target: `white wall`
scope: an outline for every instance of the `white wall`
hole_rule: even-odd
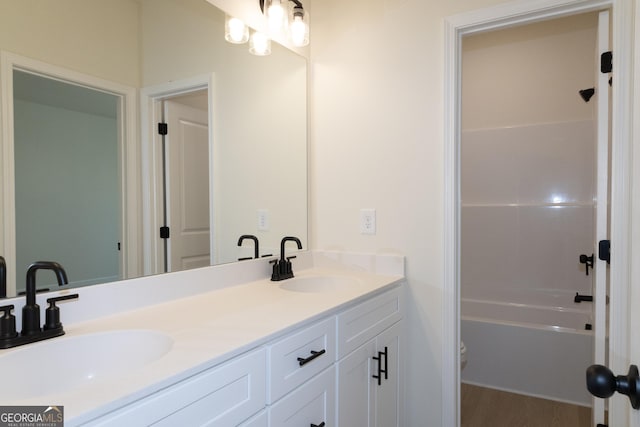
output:
[[[307,184],[306,180],[307,98],[306,86],[307,68],[305,59],[273,43],[271,56],[259,57],[249,54],[247,45],[232,45],[224,40],[224,15],[204,0],[147,0],[142,2],[142,44],[144,52],[142,81],[145,86],[214,73],[212,125],[214,134],[214,205],[216,222],[214,232],[217,248],[216,263],[231,262],[242,256],[253,256],[252,244],[247,243],[248,252],[237,247],[238,238],[244,234],[255,234],[260,240],[261,253],[279,254],[279,240],[288,235],[300,237],[307,249]],[[258,231],[257,209],[266,209],[269,213],[269,231]]]
[[[12,0],[0,0],[0,48],[20,55],[130,86],[137,87],[139,82],[138,2],[134,0],[71,0],[62,5],[57,1],[43,0],[18,1]]]

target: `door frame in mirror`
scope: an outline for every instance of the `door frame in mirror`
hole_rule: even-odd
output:
[[[162,172],[158,167],[162,155],[161,144],[156,144],[157,132],[156,123],[160,123],[161,119],[157,106],[161,101],[202,90],[207,90],[208,98],[208,117],[209,125],[208,129],[209,149],[209,188],[214,189],[213,158],[213,134],[214,128],[212,120],[212,94],[215,73],[210,73],[142,88],[140,92],[140,102],[142,169],[142,212],[143,218],[150,218],[150,221],[144,221],[142,229],[143,253],[143,275],[157,274],[164,272],[162,246],[159,230],[163,223],[163,215],[162,202],[158,188],[162,182]],[[210,230],[212,237],[215,232],[214,192],[210,190],[209,201]],[[210,265],[214,265],[214,258],[216,253],[215,238],[210,238]]]
[[[121,209],[120,214],[121,232],[120,274],[121,278],[135,277],[140,275],[139,193],[139,173],[137,169],[138,159],[136,89],[128,86],[84,74],[80,72],[53,65],[5,51],[0,51],[0,122],[2,129],[0,136],[0,163],[3,183],[0,187],[0,211],[4,213],[0,219],[0,253],[5,257],[7,264],[7,296],[15,296],[17,280],[16,263],[16,241],[14,145],[13,70],[17,70],[111,94],[118,98],[118,138],[120,170]]]

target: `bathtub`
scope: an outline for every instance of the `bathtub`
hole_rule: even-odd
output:
[[[533,396],[591,407],[591,397],[585,386],[585,370],[593,361],[593,332],[584,327],[592,322],[591,303],[583,303],[577,308],[552,307],[471,299],[461,299],[461,337],[467,349],[468,363],[462,373],[462,382]]]

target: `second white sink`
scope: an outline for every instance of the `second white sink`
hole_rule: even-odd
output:
[[[149,330],[119,330],[69,337],[65,336],[27,345],[5,354],[0,349],[0,376],[3,386],[0,392],[0,401],[5,402],[67,391],[97,379],[118,375],[126,378],[127,374],[159,359],[169,352],[173,345],[173,339],[165,334]]]

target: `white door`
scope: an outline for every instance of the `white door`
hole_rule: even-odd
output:
[[[210,265],[209,161],[208,115],[207,111],[180,104],[169,99],[165,104],[165,120],[168,126],[167,143],[167,200],[168,222],[170,229],[170,237],[168,246],[169,271],[176,271],[202,267]]]
[[[606,261],[599,258],[598,242],[609,239],[608,222],[608,194],[609,172],[608,164],[609,142],[609,74],[601,73],[599,61],[602,54],[610,51],[609,40],[609,11],[601,11],[599,15],[598,26],[597,55],[598,62],[596,72],[597,129],[596,133],[597,161],[595,230],[594,267],[594,287],[593,291],[594,301],[594,364],[606,365],[607,307],[607,274],[608,266]],[[592,425],[605,424],[605,403],[603,399],[594,398]]]

